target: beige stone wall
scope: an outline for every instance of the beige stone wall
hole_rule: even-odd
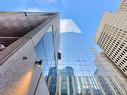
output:
[[[36,86],[40,76],[41,71],[41,67],[38,67],[40,66],[34,64],[36,60],[36,53],[35,53],[32,41],[30,40],[13,55],[4,63],[0,67],[0,95],[33,95],[35,91]],[[41,91],[43,94],[48,92],[44,79],[43,80],[43,84],[39,84],[42,86],[40,87],[46,88],[41,90]],[[26,57],[28,58],[25,60],[23,60],[24,55]]]
[[[13,55],[4,63],[0,66],[0,95],[27,95],[27,92],[29,88],[33,73],[34,69],[34,63],[36,59],[36,55],[34,51],[33,45],[31,40],[30,40]],[[27,59],[25,60],[23,60],[23,56],[27,57]]]
[[[53,46],[57,49],[55,49],[56,58],[57,60],[57,53],[59,49],[59,29],[57,24],[59,24],[59,20],[57,16],[56,18],[52,19],[52,21],[46,23],[48,24],[43,24],[38,28],[34,30],[30,33],[25,36],[25,37],[29,36],[27,37],[31,36],[30,38],[32,38],[28,41],[21,47],[12,55],[3,63],[0,66],[0,95],[33,95],[35,91],[35,89],[41,73],[41,67],[40,67],[37,65],[35,65],[35,60],[36,62],[37,58],[34,48],[42,37],[43,37],[44,33],[49,29],[49,27],[55,24],[54,29],[58,28],[57,33],[54,35],[58,36],[53,40],[56,40],[54,44],[56,44]],[[41,79],[41,80],[37,89],[36,95],[41,95],[41,93],[43,93],[42,95],[49,95],[48,90],[46,86],[45,79],[44,81],[43,75]],[[28,58],[24,60],[23,57],[27,57]],[[13,46],[12,44],[11,48]],[[39,31],[37,30],[40,29]],[[36,34],[32,34],[33,33],[34,33]],[[42,88],[39,88],[40,87]]]
[[[123,13],[119,13],[118,12],[114,13],[105,13],[102,18],[101,22],[98,28],[95,38],[95,42],[98,43],[99,46],[103,49],[105,53],[114,63],[115,64],[118,66],[125,75],[127,75],[127,64],[126,59],[127,61],[127,55],[126,51],[127,47],[127,14],[122,12]]]
[[[121,1],[118,11],[121,12],[127,12],[127,0],[121,0]]]

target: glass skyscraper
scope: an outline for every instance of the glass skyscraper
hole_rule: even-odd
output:
[[[39,59],[42,59],[43,61],[42,71],[49,91],[50,95],[127,95],[127,80],[124,74],[122,74],[119,70],[106,55],[102,52],[97,52],[96,49],[91,46],[85,39],[84,35],[78,27],[74,22],[73,20],[69,19],[62,19],[60,23],[60,51],[62,55],[60,60],[59,60],[57,65],[54,59],[53,39],[52,26],[48,31],[40,41],[36,48]],[[40,52],[39,48],[40,49],[42,50]]]
[[[106,56],[104,53],[97,54],[96,49],[93,48],[85,39],[84,35],[73,21],[74,20],[68,19],[64,19],[62,20],[61,21],[61,28],[60,32],[61,32],[60,52],[62,53],[62,59],[63,60],[59,61],[58,68],[58,82],[59,84],[57,86],[57,95],[126,95],[127,93],[126,81],[126,77],[121,73],[120,72],[117,68],[110,64],[112,64],[112,63]]]
[[[68,19],[63,19],[65,20],[61,20],[61,35],[60,50],[62,54],[62,59],[59,63],[58,68],[58,72],[62,70],[66,73],[60,73],[58,74],[59,80],[59,94],[64,95],[79,95],[86,94],[95,93],[99,95],[102,93],[99,91],[99,87],[100,86],[96,85],[96,81],[94,75],[95,70],[96,72],[96,65],[93,63],[94,61],[93,57],[94,58],[95,58],[93,52],[90,51],[92,51],[92,47],[88,46],[90,45],[85,41],[85,38],[83,34],[77,26],[73,21],[74,20]],[[68,67],[72,69],[69,71],[65,71],[68,70],[68,69],[65,70],[64,69]],[[74,71],[73,72],[73,73],[70,72]],[[69,72],[70,74],[67,73]]]

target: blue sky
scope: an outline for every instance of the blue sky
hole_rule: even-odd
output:
[[[103,13],[103,12],[108,11],[113,11],[117,10],[120,2],[120,0],[1,0],[0,7],[0,11],[55,11],[60,12],[61,16],[61,18],[69,18],[74,20],[84,34],[86,38],[86,39],[89,43],[93,43],[93,38],[96,33],[96,30],[99,24],[101,17]]]

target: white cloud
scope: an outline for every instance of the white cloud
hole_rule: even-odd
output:
[[[28,6],[30,4],[37,6],[35,5],[41,5],[46,3],[49,4],[60,2],[66,9],[68,6],[68,4],[70,0],[28,0],[27,2]]]
[[[28,9],[24,9],[20,11],[31,12],[41,12],[43,10],[36,8],[32,8]]]
[[[32,8],[25,11],[29,12],[41,12],[42,10],[36,8]]]

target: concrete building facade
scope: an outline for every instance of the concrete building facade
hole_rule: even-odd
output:
[[[43,13],[37,12],[39,13],[33,12],[35,13],[27,12],[29,13],[20,12],[18,13],[7,12],[3,13],[0,13],[0,44],[4,46],[0,52],[0,95],[49,95],[49,93],[42,71],[44,63],[43,59],[38,58],[37,51],[36,47],[44,37],[49,30],[50,29],[52,34],[52,38],[48,41],[52,40],[53,42],[53,48],[54,52],[52,52],[54,56],[55,66],[57,67],[58,56],[57,55],[59,48],[59,14],[57,13]]]
[[[104,52],[100,52],[96,57],[95,59],[95,63],[97,68],[94,74],[97,81],[97,83],[99,86],[102,92],[102,95],[126,95],[127,93],[127,80],[126,76],[122,73],[120,69],[114,64],[113,63],[106,55]]]
[[[112,60],[114,64],[116,64],[121,71],[126,75],[127,75],[127,11],[125,11],[127,8],[126,4],[127,0],[122,0],[118,11],[116,12],[108,12],[104,13],[100,24],[97,30],[97,31],[94,41],[95,39],[95,41],[102,49],[107,56]]]
[[[120,12],[126,12],[127,10],[127,0],[121,0],[120,6],[118,10]]]

